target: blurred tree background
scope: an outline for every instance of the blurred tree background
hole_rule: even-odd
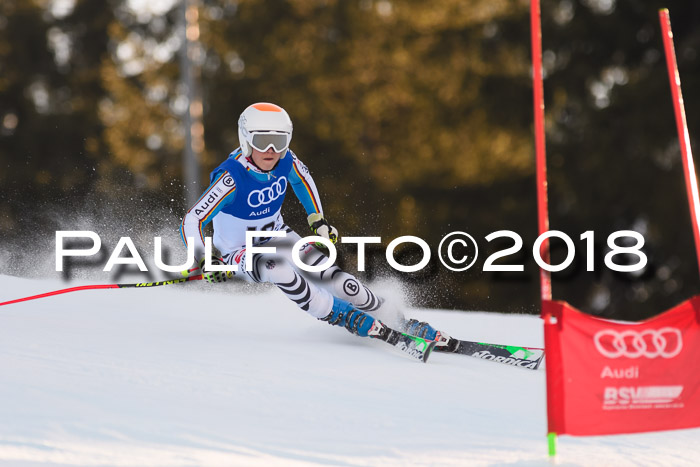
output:
[[[408,283],[415,306],[538,313],[538,274],[530,249],[537,235],[528,1],[520,0],[446,0],[438,2],[374,0],[200,0],[198,6],[199,38],[195,64],[202,95],[205,146],[200,190],[206,187],[205,175],[238,146],[237,117],[249,103],[268,100],[286,107],[295,124],[292,148],[310,168],[320,189],[327,217],[346,235],[381,235],[385,244],[399,235],[419,235],[436,250],[441,237],[454,230],[467,231],[479,240],[480,258],[469,272],[452,273],[434,261],[423,273],[399,277]],[[553,277],[554,298],[566,300],[588,312],[623,319],[641,319],[655,314],[700,291],[678,144],[658,20],[658,8],[669,7],[693,146],[700,131],[700,3],[677,0],[542,0],[543,41],[551,229],[566,231],[578,247],[575,265]],[[0,14],[0,239],[31,251],[33,238],[52,238],[61,213],[79,210],[107,212],[125,226],[117,237],[169,215],[181,216],[186,210],[182,168],[186,91],[180,82],[181,10],[178,0],[2,0]],[[615,273],[602,266],[606,236],[624,228],[644,234],[649,264],[640,274]],[[511,244],[483,240],[491,231],[513,229],[523,237],[524,249],[500,262],[526,264],[524,273],[481,273],[486,256]],[[585,272],[585,248],[578,236],[589,229],[596,233],[596,272]],[[303,234],[306,230],[305,215],[293,196],[285,205],[285,220]],[[369,264],[375,273],[385,268],[382,249]],[[353,248],[339,247],[349,269],[354,269]],[[565,252],[555,240],[552,261],[562,261]],[[74,226],[104,232],[105,225]]]

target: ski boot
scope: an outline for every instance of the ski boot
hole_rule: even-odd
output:
[[[329,322],[330,325],[343,326],[351,333],[364,337],[382,338],[389,333],[389,329],[378,320],[366,313],[357,309],[350,303],[333,296],[333,304],[331,312],[325,317],[320,320]]]
[[[408,334],[436,342],[435,350],[443,352],[457,352],[459,345],[459,340],[453,338],[446,334],[435,329],[426,322],[421,322],[415,319],[409,319],[404,326],[404,332]]]

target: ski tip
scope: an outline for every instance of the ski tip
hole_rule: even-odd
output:
[[[423,338],[392,330],[391,334],[387,340],[387,342],[403,353],[417,361],[426,362],[429,356],[437,343],[429,341]]]
[[[427,347],[425,351],[424,352],[422,360],[423,363],[427,363],[428,359],[432,352],[435,348],[436,344],[436,342],[429,342]]]

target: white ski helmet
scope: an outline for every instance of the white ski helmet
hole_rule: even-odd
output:
[[[275,152],[282,152],[283,158],[291,142],[293,127],[290,117],[284,109],[274,104],[268,103],[255,103],[246,108],[240,116],[238,123],[238,132],[240,147],[244,157],[251,156],[253,147],[262,153],[272,147]]]

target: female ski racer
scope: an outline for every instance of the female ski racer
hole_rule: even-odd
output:
[[[293,129],[291,119],[284,109],[272,103],[257,103],[245,108],[238,121],[239,147],[210,174],[210,186],[184,217],[181,226],[181,234],[186,246],[189,238],[194,242],[195,257],[205,279],[211,282],[222,282],[233,276],[232,272],[207,270],[203,229],[209,222],[213,222],[213,243],[222,255],[210,257],[211,265],[238,265],[238,275],[249,281],[273,283],[300,308],[316,318],[334,325],[343,326],[349,331],[363,337],[384,337],[389,330],[375,315],[384,302],[355,277],[334,265],[320,272],[308,272],[296,267],[292,259],[292,247],[301,237],[283,222],[281,207],[289,185],[307,212],[309,225],[313,233],[336,243],[339,232],[325,219],[318,191],[308,169],[289,148]],[[401,318],[404,332],[435,341],[437,346],[451,347],[456,341],[425,323]],[[284,237],[254,237],[253,246],[275,247],[276,253],[255,253],[249,261],[246,254],[246,231],[284,232]],[[312,243],[306,243],[299,252],[299,258],[307,265],[316,266],[328,258]]]

